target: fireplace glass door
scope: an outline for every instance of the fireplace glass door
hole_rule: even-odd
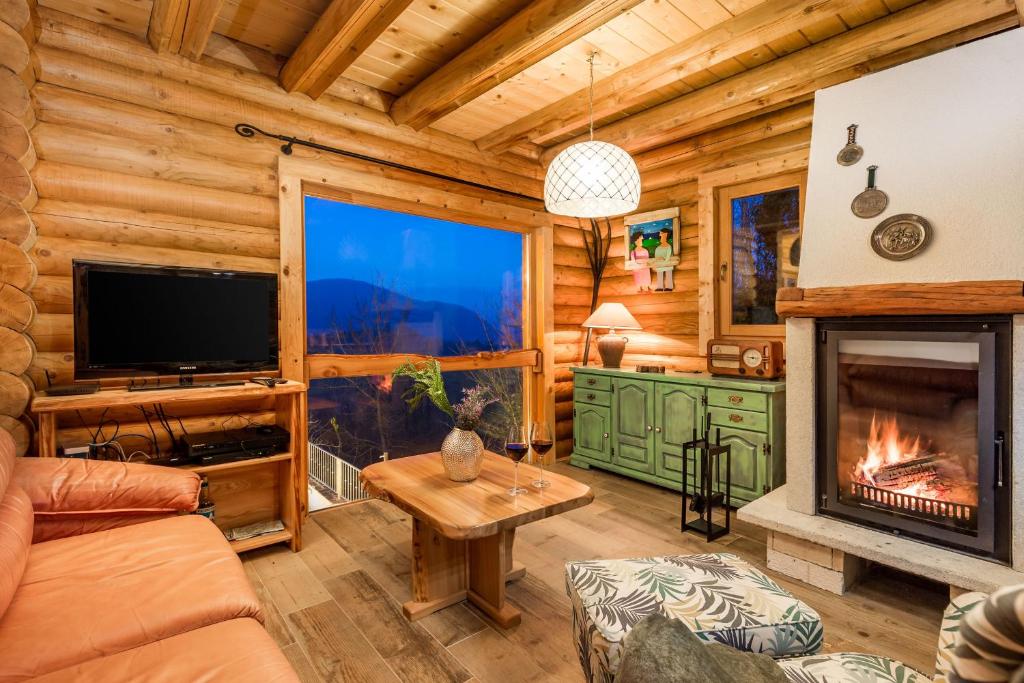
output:
[[[888,322],[824,323],[819,324],[824,381],[823,449],[822,511],[925,540],[986,555],[999,555],[997,525],[1000,489],[1008,488],[1004,423],[1006,411],[999,409],[1001,381],[996,371],[1007,329],[996,321],[915,320],[898,323]]]

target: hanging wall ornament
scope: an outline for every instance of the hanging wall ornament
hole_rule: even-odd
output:
[[[868,167],[868,180],[866,189],[855,197],[851,204],[851,210],[854,215],[861,218],[871,218],[879,215],[886,209],[889,199],[886,193],[875,187],[875,177],[878,166],[873,165]]]
[[[856,133],[858,126],[857,124],[852,124],[847,128],[848,134],[847,144],[840,150],[837,156],[837,164],[844,166],[850,166],[856,164],[863,156],[863,148],[856,143]]]
[[[890,217],[882,221],[874,230],[871,236],[871,246],[878,255],[889,260],[900,261],[914,257],[924,250],[931,240],[932,230],[930,223],[923,217],[913,214],[898,214]]]

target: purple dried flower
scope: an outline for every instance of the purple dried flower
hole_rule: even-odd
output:
[[[461,400],[453,406],[456,427],[465,430],[474,430],[478,425],[485,407],[497,401],[490,396],[486,389],[479,386],[462,390],[463,396]]]

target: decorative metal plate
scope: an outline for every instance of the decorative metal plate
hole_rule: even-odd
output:
[[[858,194],[853,200],[851,204],[851,210],[854,215],[861,218],[872,218],[879,215],[887,208],[889,200],[888,195],[884,192],[876,188],[869,188]]]
[[[930,242],[932,234],[932,227],[926,218],[913,214],[899,214],[890,217],[881,222],[874,230],[871,236],[871,246],[878,255],[889,260],[898,261],[906,260],[915,256],[925,249]]]

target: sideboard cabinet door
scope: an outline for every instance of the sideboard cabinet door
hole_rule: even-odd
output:
[[[721,427],[721,443],[731,445],[731,486],[732,504],[736,505],[752,501],[762,496],[766,480],[766,471],[765,473],[767,434],[725,427]],[[713,427],[712,438],[714,440],[717,427]]]
[[[575,452],[585,457],[605,462],[611,462],[611,411],[609,407],[579,403],[575,409],[574,428]]]
[[[682,449],[684,443],[694,438],[694,429],[700,430],[699,420],[702,409],[702,401],[705,391],[702,387],[661,382],[656,385],[655,422],[655,474],[660,477],[681,483],[682,473]],[[691,489],[696,472],[692,461],[688,465],[688,478]]]
[[[654,460],[653,455],[655,406],[654,385],[653,381],[615,378],[612,412],[615,440],[613,447],[612,462],[618,466],[652,474],[654,470]]]

